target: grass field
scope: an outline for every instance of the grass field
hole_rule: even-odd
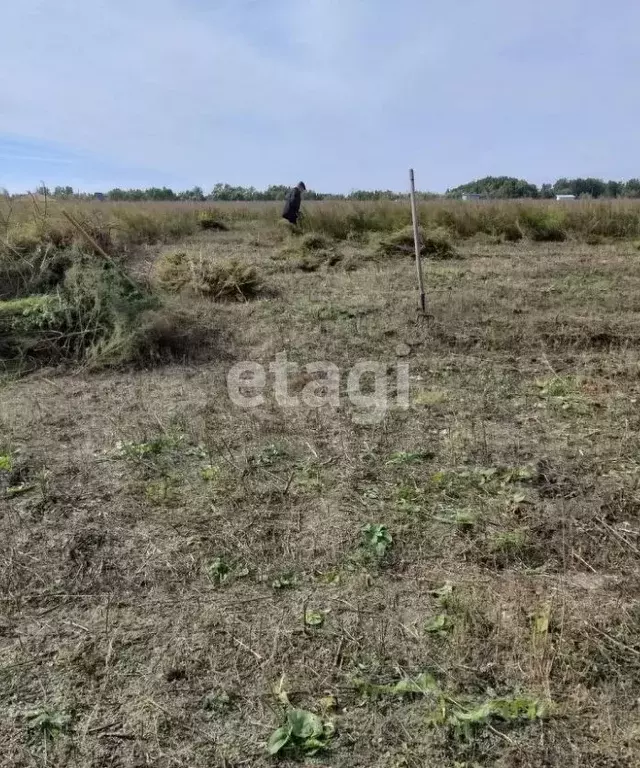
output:
[[[228,768],[299,765],[362,767],[628,768],[640,764],[640,505],[639,478],[640,316],[640,204],[589,203],[572,205],[426,203],[421,214],[428,241],[449,243],[450,251],[429,250],[424,266],[430,316],[419,315],[410,242],[394,233],[410,221],[404,204],[309,206],[301,236],[284,231],[273,206],[100,206],[69,209],[100,250],[63,219],[60,208],[0,207],[0,351],[3,367],[0,389],[0,766]],[[291,363],[332,362],[340,371],[340,407],[281,407],[269,376],[262,406],[243,410],[229,400],[225,376],[239,360],[269,365],[284,351]],[[383,418],[366,423],[345,392],[348,372],[362,359],[384,364],[389,408]],[[409,366],[409,408],[396,407],[397,370]],[[300,394],[313,377],[301,369],[290,374],[290,395]]]

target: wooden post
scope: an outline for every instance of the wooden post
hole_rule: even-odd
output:
[[[410,168],[410,181],[411,203],[413,227],[415,250],[416,266],[420,298],[420,304],[422,312],[426,313],[426,300],[424,286],[421,256],[421,247],[417,207],[415,193],[415,185],[414,170]]]

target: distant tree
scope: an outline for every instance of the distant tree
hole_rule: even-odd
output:
[[[64,187],[60,186],[56,186],[53,192],[53,196],[57,198],[66,199],[70,198],[74,196],[74,192],[72,186],[66,186]]]
[[[539,191],[536,185],[530,183],[525,180],[512,177],[501,176],[503,177],[485,177],[447,191],[447,196],[457,198],[465,194],[480,194],[489,198],[500,199],[535,198],[539,197]]]
[[[154,187],[143,191],[144,199],[154,201],[168,201],[177,199],[174,191],[166,187],[158,188]]]
[[[624,185],[624,196],[632,198],[636,198],[640,197],[640,179],[635,179],[635,178],[627,181]]]
[[[234,186],[227,184],[217,183],[207,197],[208,200],[215,201],[270,201],[283,200],[290,189],[288,186],[280,185],[271,185],[265,190],[258,190],[253,187]],[[323,199],[326,197],[312,190],[308,190],[305,194],[306,200],[318,200]]]
[[[189,190],[178,193],[177,197],[182,200],[199,201],[205,200],[204,192],[201,187],[197,186]]]
[[[559,178],[554,184],[552,188],[553,194],[554,195],[574,194],[569,180],[565,178]]]
[[[398,193],[396,193],[390,190],[355,190],[348,194],[348,199],[361,201],[376,200],[393,200],[399,197]]]
[[[553,187],[554,186],[548,183],[541,184],[540,193],[540,197],[544,199],[549,199],[554,197]]]
[[[606,182],[604,196],[611,198],[616,198],[622,196],[624,189],[624,182],[614,181],[611,180]]]
[[[36,188],[36,194],[45,196],[49,196],[51,194],[49,188],[44,185],[42,185]]]
[[[123,201],[127,199],[127,193],[123,190],[119,188],[115,188],[111,190],[107,193],[108,199],[114,201]]]

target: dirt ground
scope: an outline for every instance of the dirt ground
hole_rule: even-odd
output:
[[[0,766],[227,767],[299,764],[353,768],[443,766],[626,768],[640,765],[640,577],[640,431],[640,274],[633,245],[466,243],[460,259],[424,262],[430,317],[419,316],[412,259],[364,260],[365,246],[351,245],[337,264],[298,263],[258,231],[203,235],[183,247],[257,264],[265,288],[254,301],[198,304],[220,333],[214,347],[193,361],[157,369],[101,373],[51,369],[0,381]],[[268,376],[264,405],[246,410],[230,402],[225,379],[232,364],[246,360],[269,366],[281,352],[298,365],[328,360],[340,370],[340,407],[280,406]],[[384,363],[389,409],[377,423],[364,423],[345,392],[348,373],[361,359]],[[268,739],[296,708],[317,715],[312,733],[292,733],[277,756],[267,754]],[[409,408],[395,405],[398,366],[409,367]],[[311,378],[302,370],[291,373],[290,392],[298,395]],[[147,270],[157,254],[150,249],[137,268]]]

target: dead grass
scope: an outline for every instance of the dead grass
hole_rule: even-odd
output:
[[[339,268],[310,272],[268,268],[280,244],[266,215],[263,223],[237,220],[230,232],[200,232],[179,245],[264,269],[273,292],[254,302],[185,302],[203,320],[228,331],[228,357],[156,369],[85,374],[51,371],[3,380],[0,409],[0,721],[1,765],[96,766],[268,766],[267,741],[295,709],[317,714],[322,748],[313,759],[307,737],[292,735],[279,761],[344,767],[491,766],[530,768],[577,765],[624,768],[638,763],[637,701],[640,670],[638,635],[638,361],[640,283],[631,244],[584,246],[568,243],[462,244],[461,260],[426,263],[430,320],[416,317],[415,275],[409,259],[362,260],[355,272]],[[282,408],[269,393],[262,407],[243,411],[229,403],[224,377],[235,360],[269,363],[285,348],[290,362],[333,361],[345,375],[358,359],[383,360],[392,374],[399,361],[410,363],[410,410],[391,410],[379,424],[356,424],[348,401],[339,409]],[[289,395],[299,395],[310,375],[292,370]],[[153,271],[154,250],[136,268]],[[354,257],[370,248],[351,244]]]
[[[156,268],[156,282],[162,289],[177,293],[186,292],[216,300],[230,299],[235,300],[246,300],[256,295],[260,287],[257,269],[252,265],[244,264],[236,260],[218,261],[212,253],[179,251],[165,254],[158,260]]]
[[[420,251],[422,256],[436,260],[459,258],[459,254],[452,242],[451,237],[446,230],[435,230],[427,232],[422,227],[419,231]],[[401,256],[414,255],[415,251],[414,235],[413,228],[409,226],[395,232],[381,239],[377,253],[382,256]]]

